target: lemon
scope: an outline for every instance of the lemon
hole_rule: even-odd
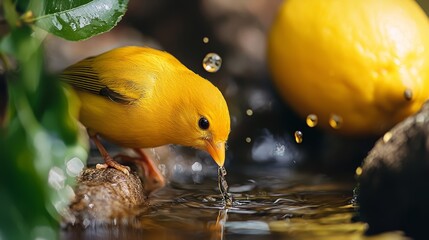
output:
[[[269,33],[267,50],[269,65],[275,83],[285,101],[304,119],[312,113],[318,116],[318,125],[326,129],[332,129],[346,135],[372,135],[381,134],[406,117],[416,112],[429,97],[429,19],[414,0],[287,0],[282,5]]]

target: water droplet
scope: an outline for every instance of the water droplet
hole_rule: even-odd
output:
[[[248,116],[252,116],[253,114],[253,110],[252,109],[248,109],[247,108],[246,113]]]
[[[193,171],[198,172],[202,171],[202,166],[200,162],[195,162],[191,167]]]
[[[392,138],[392,134],[389,130],[389,132],[386,132],[383,136],[383,142],[386,143]]]
[[[300,131],[295,131],[294,135],[296,143],[302,143],[303,139],[303,133]]]
[[[66,163],[66,168],[67,174],[73,177],[77,176],[80,173],[84,166],[83,162],[79,159],[79,158],[75,157],[71,159]]]
[[[75,31],[77,30],[77,26],[76,23],[72,22],[71,21],[70,26],[74,32]]]
[[[226,176],[227,174],[226,168],[224,167],[220,167],[219,170],[221,174],[221,176]]]
[[[222,63],[222,59],[221,58],[218,54],[214,53],[208,53],[204,58],[202,63],[205,70],[212,73],[217,72],[220,68]]]
[[[57,17],[55,17],[52,19],[52,23],[54,27],[58,30],[62,30],[63,26],[62,25],[59,21]]]
[[[361,175],[363,170],[362,169],[361,167],[357,167],[355,171],[356,175],[359,176]]]
[[[249,143],[253,140],[249,137],[246,137],[245,141],[248,143]]]
[[[316,114],[309,114],[306,119],[306,124],[310,127],[315,127],[318,123],[318,118]]]
[[[329,124],[333,129],[337,129],[341,128],[343,121],[342,117],[338,115],[335,114],[331,115],[331,116],[329,120]]]
[[[413,91],[409,88],[407,88],[406,90],[405,88],[404,95],[405,100],[410,101],[412,100],[413,96]]]
[[[208,37],[204,37],[203,39],[203,43],[207,43],[206,44],[209,42],[209,38]]]

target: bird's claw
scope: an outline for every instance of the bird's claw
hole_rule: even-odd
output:
[[[98,164],[96,165],[96,169],[105,169],[109,167],[106,163],[102,164]]]
[[[106,161],[106,163],[102,164],[97,164],[96,167],[98,169],[105,169],[109,167],[112,167],[122,172],[128,176],[130,171],[131,171],[130,167],[122,165],[114,161]]]

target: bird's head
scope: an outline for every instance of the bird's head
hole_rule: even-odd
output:
[[[208,81],[194,74],[193,78],[199,78],[187,86],[181,94],[181,106],[177,106],[177,114],[174,118],[177,120],[176,131],[181,135],[176,137],[176,143],[181,145],[188,146],[203,150],[209,153],[216,163],[220,166],[224,166],[226,142],[230,131],[230,117],[227,104],[222,94],[217,87]]]

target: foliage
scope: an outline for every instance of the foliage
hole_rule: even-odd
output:
[[[73,194],[74,178],[82,167],[87,155],[85,142],[80,137],[76,120],[79,104],[73,93],[64,88],[56,78],[45,72],[43,61],[43,38],[47,33],[41,29],[68,40],[82,40],[109,30],[115,26],[126,10],[127,0],[57,0],[51,1],[29,0],[3,0],[0,4],[0,8],[9,29],[8,33],[0,38],[0,157],[2,166],[0,168],[0,239],[54,239],[59,237],[57,232],[60,216],[67,217],[66,206]],[[1,23],[0,28],[5,27],[6,23]]]

